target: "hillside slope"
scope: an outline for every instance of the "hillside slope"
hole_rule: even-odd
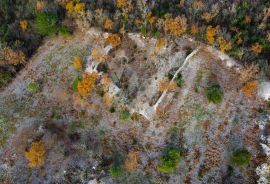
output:
[[[239,72],[242,66],[217,50],[188,38],[179,38],[173,42],[165,39],[144,38],[138,34],[120,35],[121,42],[117,45],[107,39],[110,35],[91,28],[88,32],[78,32],[67,38],[52,38],[46,41],[26,67],[9,86],[0,93],[0,127],[1,134],[0,179],[14,183],[99,183],[177,183],[255,183],[258,178],[255,171],[258,166],[267,160],[260,146],[260,136],[264,133],[264,129],[259,129],[258,120],[267,121],[267,115],[259,110],[263,105],[263,101],[254,94],[246,95],[243,91],[244,82],[239,79]],[[161,157],[170,147],[180,152],[180,162],[171,174],[165,174],[160,171]],[[44,144],[45,152],[42,163],[31,169],[25,153],[29,151],[32,143],[39,141]],[[239,166],[231,160],[234,151],[246,149],[252,157],[247,165]],[[87,95],[82,95],[75,80],[84,80],[95,72],[94,86]],[[214,103],[208,100],[207,93],[215,85],[222,93],[222,99]],[[74,68],[75,57],[82,59],[82,67]],[[116,177],[113,169],[116,164],[119,169]]]

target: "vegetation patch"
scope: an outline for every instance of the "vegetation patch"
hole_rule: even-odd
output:
[[[110,167],[109,171],[111,176],[116,177],[118,177],[124,174],[124,161],[121,155],[116,155],[114,159],[114,161],[112,165]]]
[[[77,87],[79,82],[82,80],[80,77],[76,77],[73,82],[72,85],[72,89],[74,92],[78,92],[78,87]]]
[[[64,37],[72,35],[72,31],[66,26],[64,25],[60,27],[59,30],[59,34]]]
[[[179,163],[180,159],[180,151],[177,149],[173,148],[169,148],[165,153],[160,159],[160,164],[157,169],[159,170],[157,171],[168,174],[174,172],[176,169]]]
[[[224,95],[222,90],[219,84],[211,84],[213,85],[209,85],[207,88],[206,94],[207,98],[209,101],[210,102],[214,103],[215,104],[221,103],[223,99]]]
[[[127,110],[125,110],[121,112],[119,118],[120,120],[127,121],[130,117],[130,112]]]
[[[239,149],[235,151],[234,151],[231,156],[231,160],[234,164],[238,166],[242,166],[246,165],[251,161],[252,157],[252,155],[245,149]]]
[[[44,36],[50,36],[56,33],[57,31],[57,21],[58,19],[56,14],[55,13],[47,12],[41,12],[37,14],[37,17],[35,21],[35,26],[39,34],[40,34]]]
[[[10,81],[12,76],[11,75],[9,72],[1,72],[0,75],[0,88],[4,86]]]
[[[27,84],[27,88],[30,92],[34,93],[37,93],[40,89],[40,87],[38,83],[36,82],[31,82]]]

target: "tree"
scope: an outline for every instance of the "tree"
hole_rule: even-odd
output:
[[[29,150],[25,152],[25,156],[29,163],[30,164],[28,164],[30,168],[33,168],[44,163],[45,153],[45,146],[43,142],[42,141],[32,142],[30,149]]]
[[[158,171],[168,174],[171,173],[176,170],[177,167],[179,163],[180,159],[180,151],[174,148],[168,148],[170,149],[166,150],[165,154],[160,158],[160,162],[161,162],[157,169],[158,169]]]
[[[215,84],[211,84],[213,85],[208,86],[206,93],[206,95],[209,101],[215,104],[217,104],[221,102],[224,96],[223,92],[220,86],[221,85]]]

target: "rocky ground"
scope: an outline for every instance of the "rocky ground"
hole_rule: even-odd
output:
[[[269,161],[262,148],[260,142],[267,146],[267,137],[269,133],[269,117],[266,110],[262,112],[258,109],[265,108],[265,102],[258,96],[247,97],[242,91],[243,83],[239,79],[240,65],[225,55],[212,48],[187,37],[159,44],[157,39],[144,37],[137,34],[128,34],[121,37],[121,44],[116,47],[105,46],[105,40],[108,34],[94,29],[83,32],[78,32],[67,38],[60,37],[48,39],[38,51],[26,67],[9,86],[0,92],[0,141],[1,145],[0,174],[0,181],[12,183],[169,183],[206,183],[256,183],[260,176],[255,171],[260,165]],[[167,145],[175,145],[181,149],[181,158],[177,169],[171,174],[163,174],[157,171],[160,157]],[[99,75],[96,85],[89,96],[82,97],[72,89],[73,81],[84,72],[96,71]],[[28,168],[25,152],[33,141],[42,140],[46,148],[45,160],[43,164],[33,169]],[[110,165],[119,157],[126,159],[132,153],[136,153],[137,158],[131,170],[118,177],[111,177],[109,171]],[[245,148],[252,154],[252,161],[245,167],[238,167],[231,163],[230,156],[234,150],[240,148]],[[167,78],[168,74],[171,70],[178,71],[182,76],[183,82],[181,86],[166,90],[160,90],[160,81]],[[212,83],[218,83],[223,89],[224,97],[221,103],[215,104],[208,101],[205,94],[207,86]],[[91,56],[92,49],[99,47],[108,53],[105,62],[98,64]],[[83,67],[79,70],[74,69],[73,62],[75,56],[81,57],[83,61]],[[38,83],[37,91],[29,90],[28,84],[32,82]],[[105,75],[109,82],[106,89],[103,80]],[[266,136],[262,141],[262,135]],[[263,125],[259,126],[261,121]]]

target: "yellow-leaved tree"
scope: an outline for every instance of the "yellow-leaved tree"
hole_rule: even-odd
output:
[[[186,32],[187,28],[187,20],[185,16],[184,15],[175,17],[176,18],[172,18],[171,15],[167,15],[165,20],[164,23],[164,28],[165,32],[169,33],[174,36],[180,36]]]
[[[215,40],[215,38],[220,29],[220,27],[218,26],[214,27],[210,26],[208,26],[206,30],[206,34],[207,40],[209,44],[214,44]]]
[[[20,24],[22,30],[25,31],[26,31],[26,30],[28,26],[28,24],[27,19],[26,21],[25,19],[21,21]]]
[[[33,168],[44,163],[45,153],[45,146],[43,142],[41,141],[37,141],[32,143],[30,148],[29,150],[25,152],[25,156],[29,163],[28,164],[30,168]]]
[[[94,88],[95,84],[96,79],[97,81],[98,75],[97,73],[93,73],[89,74],[90,73],[86,73],[83,75],[83,79],[80,81],[79,81],[77,86],[78,92],[81,96],[88,96],[93,88]]]
[[[82,67],[82,61],[80,57],[77,56],[74,58],[73,65],[76,70],[80,70]]]

